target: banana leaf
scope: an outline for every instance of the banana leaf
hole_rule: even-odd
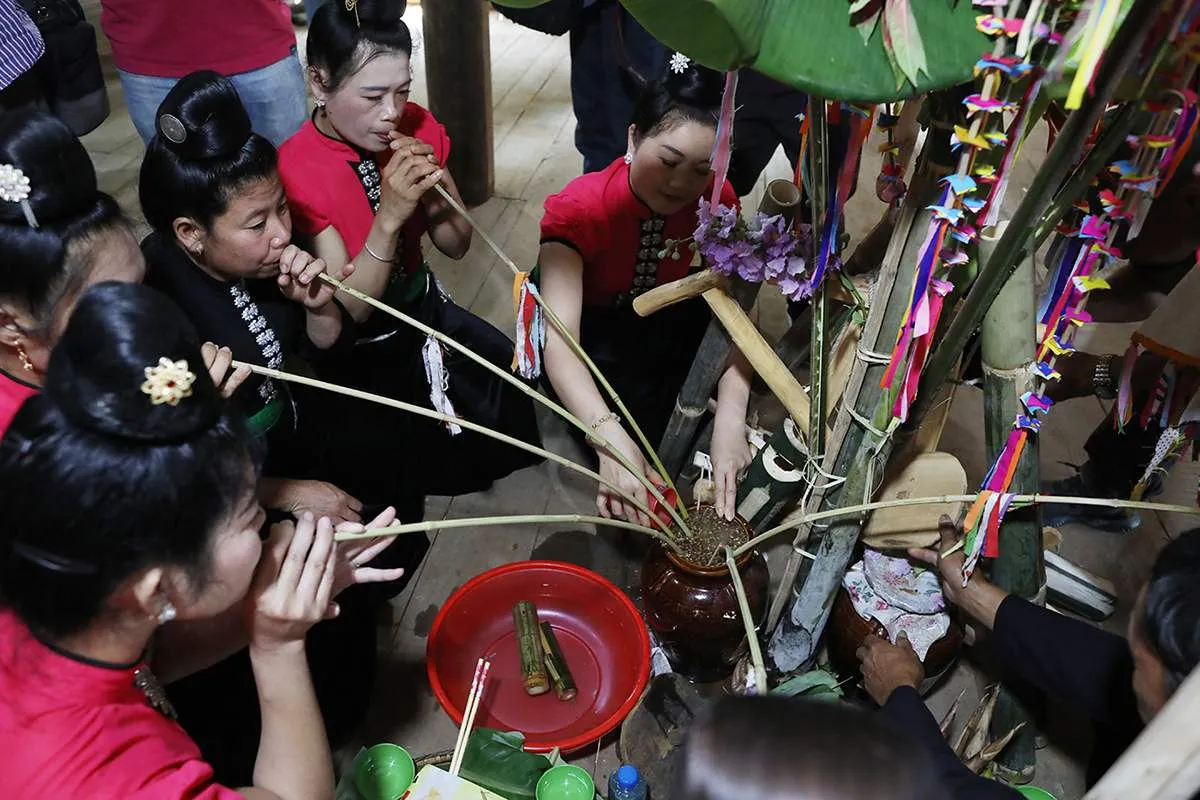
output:
[[[836,701],[841,699],[844,694],[837,676],[824,669],[815,669],[786,680],[770,692],[774,695],[800,697],[808,699],[827,701]]]
[[[552,766],[551,759],[543,755],[528,753],[523,750],[524,738],[522,734],[514,732],[503,732],[486,728],[476,728],[470,733],[459,774],[462,778],[511,800],[534,800],[537,782],[544,772]]]
[[[976,61],[990,46],[990,40],[975,28],[975,18],[980,12],[967,0],[908,0],[924,49],[924,68],[915,84],[898,74],[883,45],[883,24],[877,24],[866,43],[857,27],[851,23],[850,4],[845,0],[622,0],[623,5],[652,35],[670,47],[711,68],[722,70],[750,67],[785,83],[815,94],[836,99],[867,102],[891,101],[968,81]],[[497,0],[504,5],[534,6],[539,0]]]

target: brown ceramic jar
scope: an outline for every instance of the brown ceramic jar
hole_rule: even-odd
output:
[[[732,580],[727,567],[702,567],[687,561],[656,542],[647,556],[642,569],[642,596],[648,626],[666,652],[675,671],[694,681],[708,682],[725,679],[731,673],[745,645],[745,630]],[[755,550],[740,557],[736,563],[755,623],[761,623],[767,607],[769,574],[765,559]]]
[[[840,587],[833,606],[827,628],[827,643],[831,663],[838,675],[844,678],[861,678],[860,664],[856,654],[866,637],[872,634],[887,639],[886,632],[878,622],[862,618],[855,609],[848,593],[844,587]],[[955,660],[963,644],[963,632],[961,626],[952,614],[948,632],[931,645],[924,661],[926,677],[918,691],[923,695],[928,693]]]

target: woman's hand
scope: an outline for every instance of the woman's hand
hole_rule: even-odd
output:
[[[300,303],[310,310],[321,309],[332,300],[336,291],[335,287],[318,277],[327,271],[327,266],[324,260],[316,258],[294,245],[288,245],[283,251],[279,264],[280,274],[277,280],[281,293],[291,301]],[[353,263],[348,261],[334,277],[344,281],[354,271]]]
[[[337,563],[332,596],[336,597],[350,585],[396,581],[404,575],[403,568],[383,569],[366,566],[395,540],[392,535],[376,538],[361,538],[337,542]],[[389,507],[366,525],[354,523],[343,523],[337,526],[337,533],[356,533],[388,527],[396,520],[395,508]],[[337,615],[336,602],[332,609],[332,614]]]
[[[619,423],[614,420],[600,427],[596,433],[603,436],[632,463],[635,468],[657,485],[663,484],[662,480],[646,461],[640,448]],[[599,474],[645,506],[647,503],[648,492],[642,482],[605,449],[599,449]],[[645,513],[617,496],[608,485],[600,484],[597,498],[597,507],[602,517],[622,519],[642,525],[650,525],[651,521]]]
[[[718,515],[727,520],[733,520],[736,515],[736,505],[737,487],[741,473],[751,463],[752,457],[743,420],[733,415],[724,416],[718,411],[714,424],[710,453],[712,463],[715,497],[715,509]]]
[[[261,650],[274,650],[296,644],[302,646],[309,628],[327,616],[332,594],[336,562],[332,523],[326,518],[317,519],[306,513],[295,523],[281,523],[273,526],[262,557],[257,567],[248,598],[250,615],[249,624],[251,647]]]
[[[442,179],[444,171],[432,156],[433,147],[412,138],[399,145],[394,141],[392,145],[396,151],[382,171],[382,194],[378,215],[390,219],[394,225],[402,225],[415,211],[423,195]]]
[[[205,368],[224,398],[229,398],[244,381],[252,374],[250,368],[244,365],[239,367],[231,373],[229,372],[234,356],[228,347],[219,347],[211,342],[207,342],[202,345],[201,350]]]
[[[316,517],[329,517],[335,524],[361,522],[362,503],[332,484],[323,481],[282,479],[278,480],[264,479],[259,499],[266,508],[285,511],[297,516],[306,512]]]

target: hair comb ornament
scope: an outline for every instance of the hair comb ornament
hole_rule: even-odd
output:
[[[158,119],[158,128],[164,137],[173,143],[177,144],[181,144],[186,141],[187,133],[186,128],[179,118],[171,114],[162,114]]]
[[[677,52],[671,55],[669,62],[669,66],[672,73],[677,74],[683,74],[691,64],[691,59],[682,53]]]
[[[358,0],[345,0],[345,7],[347,11],[353,11],[355,16],[356,26],[361,27],[361,23],[357,8]]]
[[[39,227],[31,205],[28,200],[31,195],[31,185],[28,177],[17,167],[7,164],[0,164],[0,200],[12,203],[19,203],[28,224],[33,228]]]
[[[145,381],[141,386],[141,391],[149,396],[153,405],[167,404],[174,406],[192,394],[192,386],[196,378],[195,373],[191,372],[185,360],[173,361],[165,357],[161,357],[157,365],[145,368]]]

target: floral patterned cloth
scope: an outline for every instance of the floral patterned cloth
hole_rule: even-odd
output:
[[[900,632],[904,632],[919,657],[924,660],[931,646],[949,631],[949,617],[936,575],[929,570],[914,566],[905,559],[889,557],[868,548],[863,560],[853,565],[843,578],[843,584],[861,618],[877,621],[887,632],[889,640],[895,644]]]

